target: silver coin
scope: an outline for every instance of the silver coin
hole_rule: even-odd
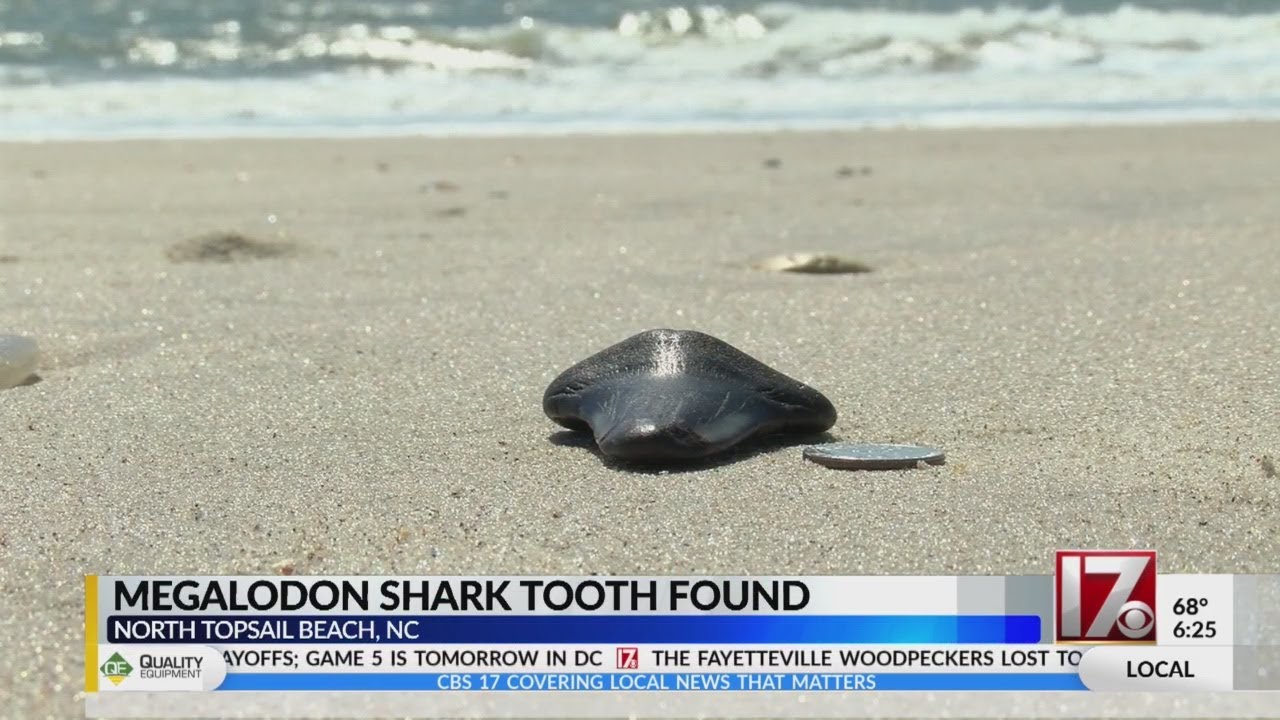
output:
[[[920,446],[893,444],[873,444],[831,443],[822,445],[807,447],[803,450],[803,456],[810,461],[835,469],[860,470],[873,470],[914,468],[921,462],[934,465],[944,464],[945,456],[942,451],[934,448]]]

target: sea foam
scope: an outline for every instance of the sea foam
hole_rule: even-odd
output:
[[[59,55],[46,32],[29,28],[0,34],[0,136],[12,138],[154,135],[178,136],[507,132],[779,124],[832,126],[1041,124],[1104,121],[1280,117],[1280,12],[1258,4],[1258,13],[1232,14],[1202,9],[1157,9],[1126,5],[1090,12],[1000,6],[928,12],[802,4],[695,5],[627,10],[625,3],[604,3],[607,17],[440,17],[414,5],[390,5],[371,16],[361,4],[334,0],[327,15],[290,15],[302,3],[254,3],[237,21],[203,16],[184,25],[150,24],[144,12],[127,30],[94,28],[94,55]]]

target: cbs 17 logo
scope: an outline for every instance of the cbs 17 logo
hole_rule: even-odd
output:
[[[617,669],[630,669],[634,670],[639,668],[639,655],[638,648],[634,647],[616,647],[616,663]]]
[[[1056,643],[1154,643],[1156,639],[1156,551],[1073,551],[1057,551],[1055,565]]]

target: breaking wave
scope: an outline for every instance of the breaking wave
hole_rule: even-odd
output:
[[[645,6],[599,3],[585,11],[580,3],[449,3],[365,3],[352,0],[195,3],[98,1],[87,17],[59,18],[35,0],[0,2],[0,133],[11,135],[72,124],[89,133],[129,127],[302,127],[310,125],[382,127],[505,122],[822,119],[861,121],[992,115],[1146,112],[1268,116],[1280,109],[1280,12],[1213,12],[1197,4],[1174,10],[1086,2],[1033,8],[964,6],[943,1],[906,4],[913,10],[888,10],[860,3]]]

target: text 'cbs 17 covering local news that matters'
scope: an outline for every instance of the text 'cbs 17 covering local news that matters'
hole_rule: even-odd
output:
[[[86,577],[86,689],[90,701],[110,694],[183,691],[232,697],[245,693],[349,692],[484,693],[503,709],[502,698],[538,693],[790,693],[926,691],[1265,690],[1266,668],[1240,666],[1235,611],[1243,575],[1158,575],[1154,551],[1060,551],[1052,575],[1000,577],[102,577]]]

